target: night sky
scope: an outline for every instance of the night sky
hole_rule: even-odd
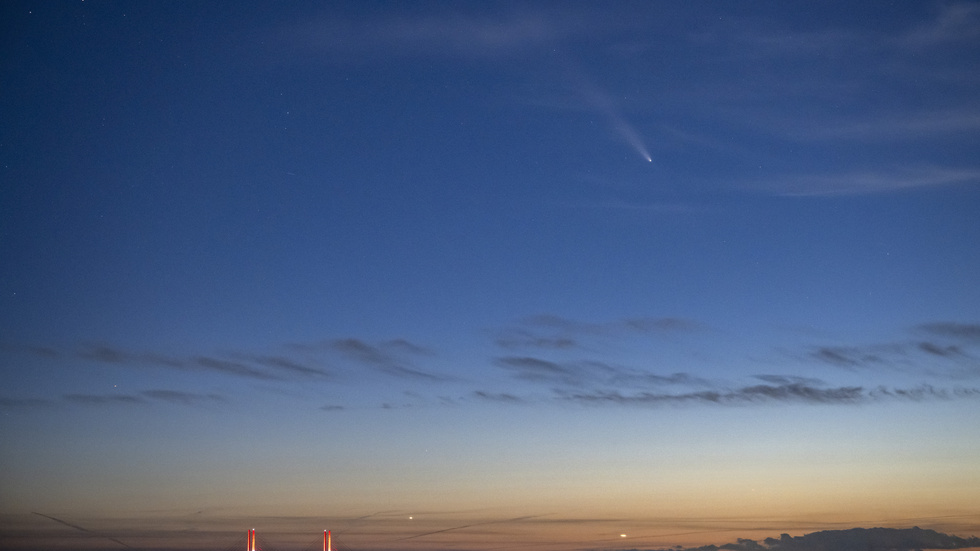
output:
[[[980,529],[980,2],[333,2],[87,2],[0,3],[0,549],[226,549],[255,527],[268,548],[303,548],[329,528],[351,550],[650,549],[854,526],[926,527],[968,536]]]

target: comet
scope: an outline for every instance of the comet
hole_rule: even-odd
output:
[[[640,135],[621,113],[611,97],[588,80],[581,71],[569,67],[573,80],[577,82],[581,94],[595,109],[605,117],[613,131],[644,160],[652,163],[652,157]]]
[[[609,108],[605,110],[605,114],[610,120],[614,129],[626,143],[636,151],[642,158],[648,162],[652,162],[652,158],[641,138],[634,128],[616,111],[612,108],[611,102]]]

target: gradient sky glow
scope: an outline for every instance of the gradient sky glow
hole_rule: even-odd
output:
[[[0,8],[0,549],[225,549],[254,527],[270,548],[301,549],[327,528],[353,550],[641,549],[704,544],[852,526],[922,526],[965,536],[980,534],[980,19],[978,2],[526,3],[199,3],[5,1]]]

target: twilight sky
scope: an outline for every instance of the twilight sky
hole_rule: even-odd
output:
[[[226,549],[254,526],[270,548],[300,548],[328,528],[353,550],[626,549],[702,544],[850,526],[922,526],[962,535],[980,534],[980,14],[977,2],[773,2],[461,3],[89,2],[2,2],[0,26],[0,549]]]

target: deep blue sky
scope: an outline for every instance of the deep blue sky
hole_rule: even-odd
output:
[[[89,2],[5,2],[0,15],[0,439],[0,520],[10,538],[68,528],[31,512],[122,530],[123,518],[159,522],[201,511],[196,530],[245,530],[258,517],[288,532],[346,527],[351,546],[485,548],[501,538],[538,545],[642,547],[732,539],[716,519],[742,516],[786,532],[835,522],[927,525],[968,532],[980,525],[973,500],[980,491],[980,276],[980,4],[974,2],[818,3],[359,3],[342,4]],[[490,537],[456,529],[420,538],[419,534],[486,521],[500,529]],[[311,519],[310,528],[282,525],[284,514]],[[535,517],[518,529],[502,519]],[[690,531],[667,518],[702,524]],[[373,524],[349,520],[378,512]]]

